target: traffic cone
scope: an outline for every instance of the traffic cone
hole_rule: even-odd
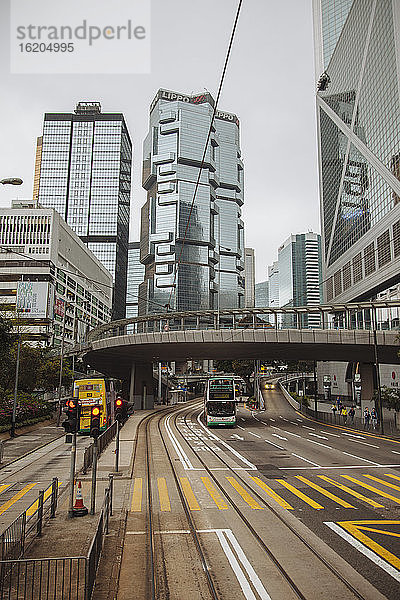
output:
[[[84,516],[88,514],[88,510],[84,505],[83,501],[81,488],[82,488],[81,482],[79,479],[78,483],[75,503],[73,507],[73,515],[76,516]]]

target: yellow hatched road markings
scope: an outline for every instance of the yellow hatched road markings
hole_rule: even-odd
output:
[[[400,481],[400,477],[392,474],[387,474],[389,473],[386,474],[384,475]]]
[[[10,484],[2,484],[0,487],[0,493],[1,493],[7,489],[12,485]]]
[[[220,510],[224,510],[229,508],[228,506],[221,495],[212,483],[208,477],[201,477],[201,479],[208,492],[215,503]]]
[[[259,510],[263,510],[263,507],[259,505],[245,489],[237,482],[235,478],[226,476],[226,478],[247,504],[253,509]]]
[[[187,477],[180,477],[181,486],[190,510],[200,510],[200,507],[198,502],[195,496],[188,479]]]
[[[362,543],[383,558],[397,569],[400,570],[400,559],[396,556],[369,537],[365,535],[362,531],[366,531],[389,536],[400,537],[400,534],[393,532],[389,532],[385,530],[380,530],[375,528],[367,527],[370,525],[400,525],[400,521],[390,521],[372,520],[370,521],[359,521],[339,522],[337,523]]]
[[[167,480],[163,477],[159,478],[157,478],[157,483],[159,496],[160,506],[161,511],[171,511],[171,507],[168,492],[166,481]]]
[[[397,503],[400,504],[400,499],[393,496],[385,492],[384,492],[377,488],[369,485],[364,482],[352,477],[348,475],[341,475],[341,477],[343,477],[379,495],[392,500]]]
[[[0,515],[4,513],[7,510],[16,502],[20,499],[38,483],[36,481],[35,483],[31,483],[27,485],[16,494],[9,500],[7,502],[0,506]]]
[[[306,495],[296,488],[284,480],[282,479],[277,479],[278,482],[285,487],[290,491],[301,499],[308,504],[313,508],[319,510],[324,508],[323,506],[316,502],[311,498]]]
[[[347,502],[348,501],[343,500],[317,484],[314,483],[306,478],[302,476],[296,476],[296,478],[305,483],[320,493],[326,496],[337,503],[345,508],[356,508]]]
[[[255,477],[251,477],[258,486],[260,487],[272,498],[281,506],[286,509],[291,510],[293,510],[293,507],[280,496],[271,488],[260,479],[261,478]]]
[[[143,482],[142,478],[135,478],[134,487],[132,497],[131,508],[131,512],[140,512],[141,510],[142,500],[142,496]]]
[[[372,480],[382,484],[395,490],[400,491],[400,487],[389,482],[387,482],[374,476],[367,474],[364,475],[364,476]]]
[[[30,516],[35,513],[38,508],[39,504],[39,500],[36,500],[28,509],[26,512],[27,516]],[[51,495],[52,491],[52,486],[49,486],[45,492],[44,495],[44,502]],[[58,487],[59,487],[63,484],[60,480],[58,483]]]
[[[367,503],[376,508],[384,508],[384,506],[369,498],[359,493],[351,488],[332,479],[326,476],[322,475],[318,475],[318,477],[337,487],[342,490],[351,495]]]

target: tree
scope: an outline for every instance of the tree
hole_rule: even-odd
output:
[[[12,336],[11,334],[12,326],[11,322],[0,315],[0,360],[6,356],[10,350],[12,343]]]
[[[388,408],[393,409],[397,412],[400,411],[400,389],[393,389],[385,386],[381,388],[381,397],[383,402]]]
[[[51,391],[57,388],[59,384],[60,362],[60,358],[45,354],[42,358],[41,364],[38,372],[37,387],[46,391]],[[72,383],[72,372],[66,363],[67,362],[63,362],[62,383],[63,387]]]
[[[216,361],[216,366],[217,370],[222,371],[228,373],[233,373],[241,377],[244,381],[246,385],[248,396],[252,395],[253,391],[253,387],[250,381],[250,377],[254,370],[254,360],[225,360],[223,361]]]

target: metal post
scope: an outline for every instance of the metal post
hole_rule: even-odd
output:
[[[109,503],[110,499],[109,494],[109,488],[105,488],[105,514],[104,516],[105,526],[104,528],[106,536],[109,532]]]
[[[162,373],[161,362],[159,362],[158,365],[158,403],[161,404],[162,400]]]
[[[50,518],[55,518],[56,514],[57,505],[58,485],[58,478],[53,478],[52,482],[51,501],[51,511]]]
[[[317,387],[316,365],[316,361],[313,361],[313,365],[314,385],[314,402],[315,418],[317,419],[318,412],[317,411],[318,394]]]
[[[120,424],[118,420],[117,422],[116,442],[115,455],[115,472],[118,473],[119,465],[119,454],[120,428]],[[96,441],[96,447],[97,445],[97,439]]]
[[[38,504],[37,523],[37,535],[41,537],[42,531],[43,511],[44,495],[44,491],[40,489],[39,494]]]
[[[378,411],[380,423],[380,433],[384,435],[383,411],[381,389],[380,375],[379,366],[377,337],[376,327],[377,323],[376,316],[376,310],[374,307],[374,327],[373,331],[374,347],[375,368],[376,372],[377,390],[378,407]]]
[[[97,437],[94,441],[93,446],[93,453],[92,474],[92,478],[91,501],[91,505],[90,514],[95,514],[95,508],[96,486],[97,464],[97,449],[98,451],[97,442]]]
[[[72,442],[71,448],[70,465],[70,480],[69,484],[70,486],[69,507],[68,514],[71,519],[74,515],[73,514],[74,492],[75,475],[76,453],[76,432],[74,432]]]
[[[114,515],[113,514],[112,510],[113,506],[113,479],[114,477],[112,473],[110,473],[109,476],[109,490],[110,508],[110,516]]]
[[[10,433],[10,437],[13,438],[15,437],[16,419],[17,402],[18,388],[19,372],[20,356],[21,338],[21,334],[19,331],[18,336],[17,354],[16,363],[16,368],[15,377],[14,394],[13,401],[12,416]]]
[[[64,300],[64,309],[63,322],[62,339],[61,346],[60,363],[59,378],[58,395],[58,399],[57,422],[57,426],[61,425],[60,424],[61,414],[61,393],[62,383],[63,361],[64,354],[65,332],[65,328],[66,314],[67,304]]]

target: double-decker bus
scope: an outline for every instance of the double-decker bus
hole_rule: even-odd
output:
[[[224,377],[212,377],[207,382],[205,390],[205,397],[204,410],[206,426],[236,426],[236,397],[235,382],[234,378]]]
[[[74,381],[74,397],[78,398],[80,409],[80,419],[78,433],[83,434],[90,434],[91,409],[95,405],[100,405],[100,431],[104,431],[111,423],[112,411],[114,406],[115,396],[114,380],[97,379],[82,379]]]

